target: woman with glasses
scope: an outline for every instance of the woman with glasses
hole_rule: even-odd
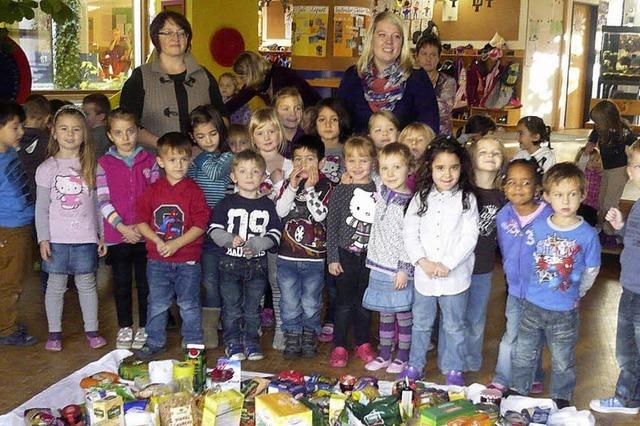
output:
[[[183,15],[170,11],[163,11],[156,16],[150,26],[150,36],[156,51],[155,60],[136,68],[123,87],[120,102],[120,107],[126,107],[137,113],[142,127],[138,136],[138,142],[146,147],[155,148],[157,139],[165,133],[173,131],[188,133],[188,115],[195,107],[206,104],[211,104],[225,116],[226,112],[215,78],[204,67],[200,66],[189,52],[192,39],[191,25]]]

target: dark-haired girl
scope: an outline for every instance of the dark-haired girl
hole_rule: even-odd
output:
[[[490,386],[502,391],[509,389],[511,378],[511,353],[516,344],[518,327],[522,306],[533,267],[532,259],[535,243],[531,229],[535,221],[544,220],[554,211],[538,197],[542,179],[539,166],[534,160],[517,159],[508,164],[503,184],[503,188],[508,202],[498,213],[496,218],[498,242],[502,254],[503,268],[506,276],[508,291],[505,314],[507,322],[505,332],[501,340],[494,379]],[[542,371],[538,359],[538,367],[532,388],[532,393],[540,393],[542,389]]]
[[[539,116],[526,116],[519,120],[517,126],[517,134],[520,150],[514,155],[513,160],[534,158],[538,162],[544,173],[556,163],[555,155],[551,149],[550,144],[550,129]],[[541,145],[546,142],[545,146]]]
[[[465,385],[462,373],[465,367],[465,310],[474,262],[474,251],[478,237],[479,221],[476,198],[473,193],[472,166],[469,155],[456,139],[449,136],[439,136],[431,143],[425,154],[425,161],[419,170],[415,196],[411,200],[404,219],[403,234],[404,243],[411,263],[415,265],[413,319],[409,367],[400,375],[416,381],[422,377],[428,348],[438,306],[440,307],[444,331],[445,345],[441,368],[448,385]]]

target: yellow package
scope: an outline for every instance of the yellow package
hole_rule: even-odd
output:
[[[344,408],[347,397],[345,394],[339,393],[335,393],[330,395],[329,410],[329,424],[335,424],[337,421]]]
[[[244,400],[244,395],[236,389],[229,389],[221,392],[209,392],[205,397],[204,408],[202,420],[202,425],[213,426],[221,425],[224,426],[239,426],[241,417]]]
[[[90,414],[91,424],[99,424],[102,426],[124,426],[124,414],[122,397],[118,395],[109,395],[102,399],[93,401],[91,405]]]
[[[283,392],[278,392],[255,397],[255,412],[256,426],[283,426],[293,424],[297,426],[312,426],[312,411],[303,404],[293,398],[290,394]]]

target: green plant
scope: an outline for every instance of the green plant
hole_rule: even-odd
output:
[[[35,14],[35,9],[39,8],[44,12],[50,15],[57,24],[61,24],[70,20],[77,16],[77,9],[75,11],[61,0],[40,0],[39,2],[34,0],[0,0],[0,23],[11,24],[15,22],[19,22],[24,19],[30,20],[34,18]]]
[[[66,4],[70,7],[73,13],[73,19],[69,20],[57,25],[54,41],[54,82],[56,87],[63,89],[78,89],[81,79],[81,63],[79,49],[79,35],[78,0],[66,0]]]

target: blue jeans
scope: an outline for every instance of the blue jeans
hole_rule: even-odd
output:
[[[505,318],[506,316],[506,328],[499,345],[498,357],[493,382],[501,385],[507,388],[511,385],[512,365],[512,354],[517,342],[519,324],[524,300],[516,297],[509,294],[506,301]],[[542,369],[542,360],[539,356],[534,382],[544,382],[544,373]]]
[[[619,304],[616,343],[616,357],[618,364],[621,369],[616,386],[616,395],[623,404],[628,407],[636,407],[640,406],[640,294],[632,292],[623,288]]]
[[[444,374],[452,370],[461,371],[465,368],[466,351],[465,340],[465,327],[464,314],[467,303],[468,290],[455,295],[441,296],[424,296],[414,288],[413,321],[409,365],[422,371],[426,363],[426,355],[431,339],[431,335],[439,304],[441,311],[441,320],[444,330],[444,350],[439,367]]]
[[[277,263],[277,280],[281,293],[280,306],[283,332],[297,334],[302,333],[303,329],[319,334],[321,330],[320,320],[322,305],[322,292],[324,285],[324,274],[325,262],[311,261],[296,261],[278,258]]]
[[[219,264],[222,253],[220,252],[219,248],[211,245],[204,244],[201,260],[202,264],[202,271],[203,299],[202,303],[203,307],[212,308],[220,308],[221,304],[219,268]]]
[[[525,396],[529,393],[534,378],[536,361],[540,356],[545,337],[551,354],[552,364],[552,375],[549,396],[554,399],[571,400],[576,383],[575,348],[578,338],[579,320],[578,309],[567,311],[554,311],[545,309],[526,301],[523,304],[518,333],[517,343],[513,355],[512,388]]]
[[[166,341],[166,329],[169,307],[170,309],[175,294],[182,321],[181,332],[184,344],[201,344],[203,340],[202,317],[200,298],[200,287],[201,267],[200,263],[175,263],[158,261],[149,259],[147,263],[147,276],[149,287],[147,323],[146,329],[147,335],[147,346],[155,348],[165,347]]]
[[[471,278],[471,283],[468,292],[465,321],[466,321],[466,334],[465,338],[466,346],[466,363],[464,371],[480,371],[482,364],[482,355],[487,306],[491,294],[492,276],[492,272],[482,274],[473,274]],[[445,351],[445,344],[443,324],[441,321],[439,329],[438,350],[438,364],[442,371],[447,371],[442,368],[442,357]]]
[[[233,257],[225,255],[220,259],[219,267],[220,275],[220,293],[222,297],[222,311],[224,341],[225,345],[242,343],[246,345],[259,343],[259,330],[261,322],[260,315],[260,305],[268,280],[268,269],[266,256],[250,259]]]

